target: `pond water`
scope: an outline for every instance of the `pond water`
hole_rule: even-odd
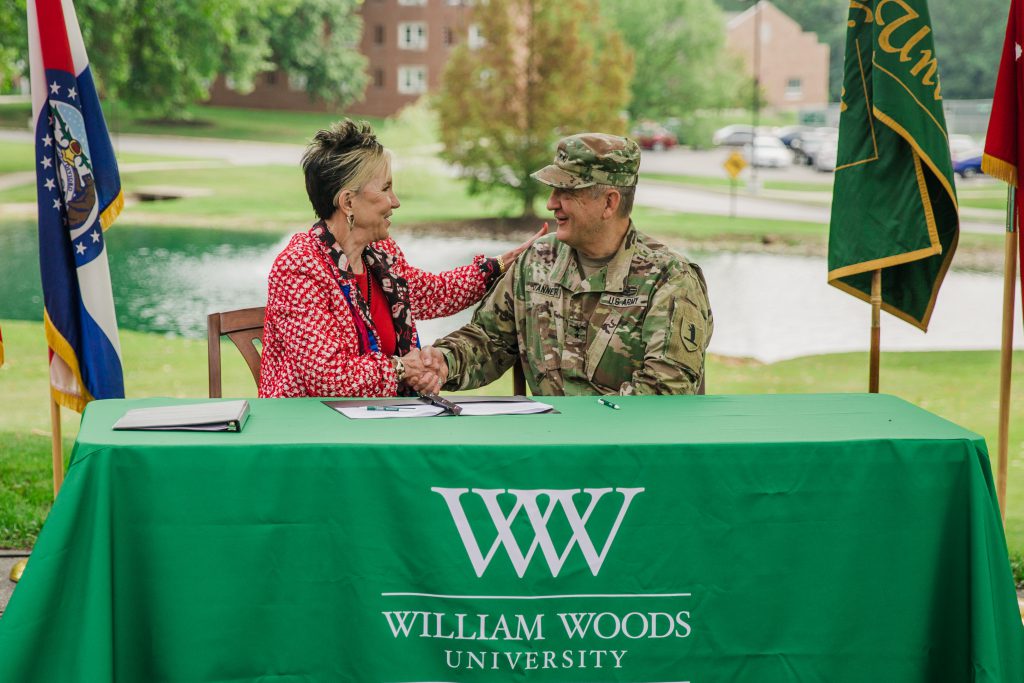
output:
[[[207,313],[265,304],[266,275],[274,258],[289,237],[198,229],[115,227],[106,233],[119,324],[122,328],[199,338],[205,337]],[[716,323],[710,351],[721,355],[749,357],[768,362],[811,354],[868,350],[870,306],[825,284],[826,264],[821,258],[753,254],[707,253],[690,255],[705,269]],[[946,276],[927,335],[886,313],[882,318],[882,349],[891,350],[998,349],[1000,344],[1002,283],[1000,275],[953,270]],[[42,306],[34,225],[0,231],[0,318],[40,320]],[[412,263],[433,272],[469,262],[476,253],[496,254],[507,249],[511,243],[489,240],[422,236],[396,231],[396,238]],[[469,320],[471,310],[455,316],[418,323],[425,344]],[[1014,345],[1024,349],[1024,335],[1018,326]],[[1017,321],[1022,320],[1018,301]]]

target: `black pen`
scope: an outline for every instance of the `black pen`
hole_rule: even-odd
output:
[[[616,410],[622,409],[619,405],[609,400],[602,398],[597,398],[598,402],[603,405]]]

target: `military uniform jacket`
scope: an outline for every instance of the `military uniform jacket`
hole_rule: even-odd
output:
[[[472,322],[437,342],[449,365],[448,389],[470,389],[495,381],[517,361],[522,364],[531,392],[536,395],[642,394],[694,394],[703,377],[705,352],[714,327],[702,270],[657,241],[636,231],[632,223],[619,249],[606,266],[584,280],[573,249],[550,236],[538,240],[498,282],[475,313]]]

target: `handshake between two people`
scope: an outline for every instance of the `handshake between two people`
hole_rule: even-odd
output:
[[[447,379],[449,369],[442,353],[434,347],[428,346],[412,351],[401,358],[404,368],[404,385],[419,393],[438,393]],[[549,226],[546,221],[539,230],[522,244],[495,258],[498,262],[501,273],[506,272],[517,258],[537,240],[547,234]]]
[[[401,358],[405,368],[404,384],[413,390],[420,393],[438,393],[447,379],[448,373],[448,367],[440,350],[431,346],[426,346],[419,349],[415,349]]]

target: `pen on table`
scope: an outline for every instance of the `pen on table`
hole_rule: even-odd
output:
[[[368,406],[367,409],[369,411],[380,411],[395,412],[403,410],[412,410],[416,408],[412,406],[408,407],[384,406]]]
[[[602,398],[597,398],[599,403],[613,409],[618,410],[622,408],[617,404],[609,400]]]

